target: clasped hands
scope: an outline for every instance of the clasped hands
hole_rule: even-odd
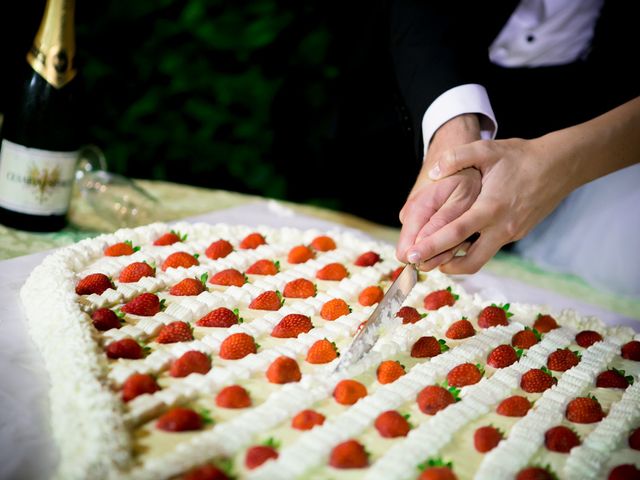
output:
[[[437,267],[449,274],[475,273],[496,254],[503,245],[520,239],[551,212],[570,191],[571,162],[554,160],[554,142],[542,137],[532,140],[513,139],[503,140],[480,140],[478,121],[474,114],[454,118],[456,123],[440,129],[434,137],[417,180],[400,214],[402,227],[396,255],[402,262],[418,264],[421,270],[427,271]],[[476,237],[472,244],[469,237]]]

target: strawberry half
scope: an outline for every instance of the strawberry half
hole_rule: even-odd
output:
[[[241,322],[237,309],[233,311],[225,307],[219,307],[199,319],[196,323],[197,326],[206,327],[228,328]]]
[[[342,316],[347,315],[351,313],[351,309],[347,303],[342,299],[333,299],[324,303],[321,310],[320,315],[323,319],[330,321],[336,320]]]
[[[333,343],[326,339],[322,339],[315,342],[309,349],[306,357],[306,361],[312,364],[323,364],[331,362],[338,357],[337,346]]]
[[[298,278],[287,283],[283,290],[283,296],[287,298],[307,298],[315,296],[317,292],[317,289],[315,284],[309,280],[302,278]]]
[[[565,414],[568,420],[574,423],[586,424],[600,422],[605,415],[600,404],[595,397],[577,397],[568,403]]]
[[[253,265],[249,266],[245,273],[247,274],[269,276],[277,274],[279,271],[279,263],[271,260],[266,259],[262,259],[257,261]]]
[[[568,349],[558,349],[550,354],[547,360],[547,367],[550,370],[563,372],[572,368],[578,364],[580,360],[579,356],[574,352]]]
[[[172,432],[193,431],[202,429],[204,422],[200,414],[191,409],[182,407],[174,407],[169,410],[161,416],[160,416],[156,422],[156,428],[166,431]]]
[[[99,295],[109,288],[115,288],[112,281],[107,275],[100,273],[93,273],[95,274],[90,274],[81,279],[76,286],[75,290],[77,295],[86,295],[95,294]]]
[[[182,342],[194,340],[192,328],[187,322],[179,321],[174,321],[162,327],[156,338],[156,342],[163,344]]]
[[[402,376],[406,373],[404,366],[397,361],[393,360],[388,360],[380,363],[378,367],[376,372],[377,378],[379,383],[384,384],[388,384],[393,382]]]
[[[358,302],[363,306],[370,306],[378,303],[383,299],[384,293],[381,287],[376,285],[377,286],[369,286],[363,289],[359,295]]]
[[[628,444],[630,448],[636,450],[640,450],[640,427],[639,427],[634,430],[633,430],[629,436],[628,440]]]
[[[534,329],[541,333],[547,333],[550,331],[559,327],[555,318],[548,314],[538,314],[538,315],[534,323],[533,328]]]
[[[153,245],[158,246],[164,246],[171,245],[178,242],[184,242],[187,238],[187,234],[182,234],[173,230],[169,231],[158,238],[153,242]]]
[[[475,330],[473,326],[470,321],[465,318],[463,318],[455,322],[450,325],[445,334],[446,337],[448,338],[457,340],[460,339],[468,338],[475,335]]]
[[[346,379],[339,382],[334,389],[333,396],[337,403],[344,405],[352,405],[362,398],[364,398],[368,393],[366,387],[361,383],[355,380],[350,379]]]
[[[130,359],[141,359],[144,355],[144,350],[136,341],[130,338],[125,338],[111,343],[105,348],[108,358],[115,359],[121,358]]]
[[[458,398],[455,396],[458,390],[449,390],[437,385],[430,385],[420,391],[417,397],[417,402],[419,407],[422,412],[428,415],[434,415],[439,411],[456,402]]]
[[[116,313],[111,310],[107,308],[100,308],[93,313],[91,317],[93,325],[97,330],[102,331],[106,331],[115,328],[117,329],[121,327],[122,324],[121,319]]]
[[[624,344],[621,348],[621,354],[622,358],[629,360],[636,361],[640,361],[640,341],[634,340]]]
[[[541,339],[541,335],[536,329],[532,329],[526,326],[525,329],[516,333],[513,335],[511,343],[514,348],[521,349],[527,349],[538,343]]]
[[[249,304],[249,309],[260,310],[276,311],[280,309],[284,302],[279,292],[275,291],[266,291],[259,295]]]
[[[595,331],[589,330],[585,330],[580,332],[576,335],[575,340],[578,345],[583,348],[587,348],[594,344],[603,340],[602,335]]]
[[[503,438],[502,432],[493,426],[485,426],[477,429],[474,433],[474,446],[477,451],[481,453],[487,453],[496,447]]]
[[[120,274],[118,280],[122,283],[131,283],[139,281],[142,277],[154,277],[156,272],[155,273],[155,268],[145,262],[134,262],[124,267]]]
[[[215,260],[226,257],[233,251],[233,247],[231,243],[224,239],[220,239],[211,243],[205,251],[205,255],[210,259]]]
[[[306,262],[311,259],[315,256],[314,252],[308,247],[304,245],[294,246],[288,253],[287,261],[292,264],[301,264]]]
[[[215,466],[210,464],[206,464],[192,469],[185,473],[181,480],[231,480],[231,478],[225,472],[225,471]]]
[[[493,349],[490,353],[487,358],[487,364],[496,369],[504,368],[513,364],[518,360],[518,354],[514,348],[510,345],[503,344]]]
[[[124,402],[128,402],[140,395],[145,394],[151,394],[160,390],[155,378],[148,374],[135,373],[130,376],[127,379],[124,383],[122,389],[122,398]]]
[[[140,247],[134,247],[131,241],[124,241],[106,247],[103,252],[105,256],[117,257],[118,256],[127,256],[132,254],[140,249]]]
[[[213,275],[209,281],[210,284],[225,286],[235,286],[240,287],[244,285],[247,280],[245,275],[235,269],[231,268],[220,271]]]
[[[423,303],[426,310],[434,311],[439,309],[445,306],[452,306],[460,296],[453,293],[451,287],[446,288],[448,289],[434,291],[425,296]]]
[[[532,405],[530,401],[525,396],[514,395],[503,400],[497,407],[496,412],[500,415],[511,417],[522,417],[526,415]]]
[[[555,384],[557,381],[546,368],[541,369],[531,369],[521,376],[520,388],[526,392],[531,393],[539,393],[543,392]]]
[[[312,240],[311,245],[312,248],[318,251],[324,252],[334,250],[336,249],[336,243],[331,237],[327,236],[318,236]]]
[[[253,337],[245,333],[234,333],[226,338],[221,344],[219,354],[221,358],[231,360],[241,359],[248,355],[257,351],[257,346]]]
[[[302,333],[307,333],[313,328],[313,324],[308,316],[300,314],[289,314],[282,318],[278,324],[272,329],[271,336],[279,338],[297,338]]]
[[[512,316],[513,314],[509,312],[510,304],[498,305],[493,304],[484,308],[480,313],[478,317],[478,326],[481,328],[488,328],[498,326],[504,326],[508,325],[508,318]]]
[[[274,360],[268,368],[266,374],[268,381],[275,384],[282,384],[296,382],[300,381],[301,377],[300,369],[295,359],[285,356],[280,356]]]
[[[325,416],[313,410],[306,409],[306,410],[301,411],[294,416],[291,422],[291,427],[295,429],[304,431],[313,429],[316,426],[323,425],[325,420]]]
[[[447,376],[447,383],[451,386],[458,388],[474,384],[480,381],[484,373],[482,369],[478,366],[471,363],[465,363],[457,366],[450,370]]]
[[[410,431],[411,427],[406,417],[394,410],[390,410],[382,413],[375,419],[374,426],[382,438],[390,438],[405,437]]]
[[[330,454],[329,463],[333,468],[344,469],[349,469],[364,468],[368,466],[368,454],[362,444],[355,440],[347,440],[334,447]]]
[[[608,478],[608,480],[636,480],[640,479],[640,469],[636,468],[635,464],[623,464],[617,466],[610,471]]]
[[[186,352],[172,363],[169,372],[172,377],[180,378],[188,376],[192,373],[205,374],[211,369],[211,358],[207,355],[199,351],[193,350]]]
[[[380,261],[380,255],[373,251],[369,251],[360,255],[354,262],[355,266],[366,267],[371,266]]]
[[[196,256],[184,251],[180,251],[170,254],[164,261],[162,265],[162,270],[165,271],[170,268],[187,268],[199,265],[199,262]]]
[[[518,472],[515,480],[557,480],[557,476],[556,476],[547,469],[540,467],[526,467]]]
[[[130,314],[141,316],[153,316],[160,312],[162,308],[162,303],[157,295],[148,292],[140,295],[127,303],[120,308],[121,311]]]
[[[561,453],[569,453],[572,448],[580,445],[580,440],[577,434],[572,430],[565,426],[556,426],[546,431],[545,436],[545,445],[548,450]]]
[[[255,232],[246,236],[240,243],[239,247],[242,249],[255,249],[262,245],[267,244],[265,237],[259,233]]]
[[[251,407],[252,403],[249,393],[246,389],[239,385],[232,385],[224,388],[216,395],[216,405],[223,408],[234,409],[241,409]]]
[[[349,274],[346,268],[343,264],[339,263],[329,263],[316,272],[316,278],[320,280],[331,281],[338,281],[342,280],[348,276]]]
[[[184,279],[173,286],[171,288],[169,292],[171,295],[178,296],[195,296],[207,290],[205,286],[208,275],[205,273],[200,279],[194,278],[188,278]]]
[[[411,324],[416,323],[426,316],[426,314],[420,314],[414,307],[408,306],[404,306],[396,313],[396,317],[402,318],[402,324]]]
[[[412,347],[411,352],[411,357],[416,358],[430,358],[438,355],[443,352],[448,350],[449,348],[444,340],[439,340],[432,336],[423,336],[416,341]]]
[[[253,446],[248,449],[245,456],[245,466],[249,471],[257,468],[269,460],[277,459],[279,455],[275,447],[268,445],[260,445],[258,446]]]
[[[596,380],[596,387],[601,388],[614,388],[625,389],[634,382],[634,376],[625,376],[625,371],[614,368],[600,373]]]

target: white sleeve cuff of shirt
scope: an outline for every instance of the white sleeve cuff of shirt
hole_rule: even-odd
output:
[[[480,84],[466,84],[449,89],[433,101],[423,116],[422,127],[424,146],[424,154],[426,154],[431,140],[437,129],[449,120],[459,115],[467,113],[475,113],[480,115],[481,139],[494,139],[497,132],[497,124],[486,89]]]

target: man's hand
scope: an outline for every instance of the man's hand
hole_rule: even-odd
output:
[[[550,143],[549,136],[533,140],[512,139],[493,141],[479,141],[455,147],[442,153],[435,168],[430,172],[432,177],[442,178],[473,166],[481,171],[482,177],[482,189],[475,202],[466,212],[415,246],[422,258],[430,258],[454,248],[475,232],[480,232],[480,237],[469,249],[465,257],[457,257],[440,267],[443,272],[452,274],[477,272],[504,244],[521,239],[536,225],[549,214],[574,187],[571,183],[574,176],[575,162],[559,160],[557,142]]]
[[[480,191],[481,179],[480,173],[473,168],[457,173],[437,182],[432,181],[429,177],[429,172],[443,153],[454,146],[470,143],[480,138],[480,126],[476,114],[466,114],[454,118],[439,128],[434,136],[415,184],[405,204],[400,212],[400,220],[403,225],[397,248],[397,256],[401,261],[409,263],[418,263],[429,260],[419,266],[424,270],[429,270],[452,259],[459,248],[464,247],[464,240],[444,251],[438,252],[430,257],[421,256],[419,248],[413,246],[424,242],[428,237],[456,219],[470,208]]]

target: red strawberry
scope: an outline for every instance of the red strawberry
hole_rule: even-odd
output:
[[[445,340],[439,340],[432,336],[423,336],[416,341],[412,347],[411,352],[411,357],[418,358],[430,358],[436,356],[445,351],[448,350]]]
[[[97,330],[101,331],[105,331],[114,328],[121,328],[121,319],[117,316],[115,312],[107,308],[100,308],[93,313],[91,317],[93,325]]]
[[[156,422],[156,427],[161,430],[173,432],[189,431],[200,430],[203,426],[203,419],[198,413],[191,409],[182,407],[174,407],[169,410],[158,418]]]
[[[306,409],[300,412],[294,416],[291,422],[291,427],[298,430],[311,430],[316,426],[323,425],[325,420],[325,416],[315,411]]]
[[[412,324],[417,322],[426,316],[426,314],[421,314],[413,307],[408,306],[404,306],[396,313],[396,317],[402,318],[404,324]]]
[[[301,373],[298,364],[295,359],[285,356],[280,356],[275,359],[267,369],[266,375],[269,382],[277,384],[282,384],[301,381]]]
[[[578,364],[580,360],[577,354],[568,349],[558,349],[550,354],[547,360],[547,368],[553,371],[559,371],[563,372],[570,369]]]
[[[163,344],[190,341],[194,338],[191,326],[187,323],[182,321],[175,321],[163,326],[156,338],[156,342]]]
[[[504,436],[498,429],[492,426],[485,426],[477,429],[474,434],[474,445],[476,450],[481,453],[487,453],[497,446]]]
[[[452,306],[459,297],[458,295],[452,293],[451,287],[449,287],[445,290],[440,290],[434,291],[425,296],[424,301],[424,308],[431,311],[437,310],[442,307],[447,306]]]
[[[187,234],[181,234],[178,232],[172,230],[172,231],[166,233],[161,236],[153,242],[153,245],[158,246],[164,246],[171,245],[178,242],[184,242],[187,238]]]
[[[131,283],[139,281],[142,277],[151,277],[155,276],[155,269],[151,266],[145,262],[135,262],[128,265],[120,272],[119,279],[120,283]]]
[[[233,251],[233,247],[229,241],[221,239],[211,243],[205,251],[205,255],[210,259],[215,260],[226,257]]]
[[[210,464],[206,464],[199,467],[194,468],[188,471],[180,480],[231,480],[224,471],[215,466]]]
[[[347,303],[342,299],[333,299],[328,301],[323,305],[321,310],[320,315],[323,319],[331,321],[335,320],[340,317],[351,313],[351,309]]]
[[[488,328],[501,325],[504,326],[508,325],[508,318],[513,315],[509,311],[510,304],[500,305],[495,305],[493,304],[484,308],[480,313],[478,317],[478,326],[481,328]]]
[[[437,466],[435,467],[429,467],[422,471],[421,475],[418,478],[418,480],[457,480],[457,478],[450,466]]]
[[[110,343],[106,348],[106,353],[109,358],[114,359],[122,358],[131,359],[141,359],[144,355],[144,350],[134,339],[126,338]]]
[[[420,391],[417,397],[417,402],[419,407],[422,412],[428,415],[434,415],[439,411],[456,402],[456,398],[451,391],[437,385],[430,385]]]
[[[515,480],[556,480],[557,477],[549,472],[547,469],[540,467],[527,467],[518,473]]]
[[[104,250],[104,255],[113,257],[120,256],[127,256],[132,254],[140,248],[138,247],[133,247],[132,242],[130,241],[124,241],[126,242],[121,242],[108,246]]]
[[[517,353],[512,346],[504,344],[493,349],[490,353],[487,358],[487,364],[497,369],[506,367],[511,365],[517,361],[518,357]]]
[[[569,453],[572,448],[580,445],[580,440],[577,434],[572,430],[565,426],[556,426],[546,431],[545,436],[545,445],[548,450],[561,453]]]
[[[261,445],[257,446],[252,446],[247,450],[245,458],[245,467],[250,470],[256,469],[257,468],[269,460],[277,459],[279,455],[277,451],[274,447],[267,445]]]
[[[540,393],[545,391],[556,383],[557,380],[545,369],[531,369],[521,376],[520,388],[526,392],[531,393]]]
[[[447,383],[451,386],[459,388],[479,382],[483,375],[483,371],[475,365],[471,363],[465,363],[457,366],[450,370],[447,376]]]
[[[326,236],[318,236],[312,240],[311,245],[312,248],[318,251],[324,252],[336,249],[336,244],[334,240],[330,237]]]
[[[363,306],[370,306],[380,302],[384,295],[382,288],[378,286],[369,286],[362,290],[362,292],[360,293],[358,301]]]
[[[263,310],[276,311],[280,309],[283,303],[281,295],[276,291],[266,291],[259,295],[250,303],[249,308],[256,310]]]
[[[202,279],[192,278],[188,278],[184,279],[172,287],[169,292],[171,295],[178,296],[194,296],[198,295],[206,290],[205,285],[207,275],[205,273]]]
[[[262,259],[257,261],[249,267],[246,271],[247,274],[260,275],[268,276],[277,274],[279,271],[279,263],[274,262],[271,260],[266,259]]]
[[[344,442],[343,442],[334,447],[330,454],[329,463],[333,468],[344,469],[350,469],[363,468],[367,467],[369,463],[368,458],[368,454],[362,444],[355,440],[349,440]]]
[[[338,355],[336,345],[328,340],[326,339],[322,339],[315,342],[309,349],[306,357],[306,361],[312,364],[323,364],[328,363],[336,359]]]
[[[99,295],[109,288],[115,288],[110,278],[102,273],[93,273],[95,274],[90,274],[81,279],[76,286],[75,290],[77,295],[86,295],[95,294]]]
[[[302,333],[307,333],[313,328],[313,324],[308,316],[300,314],[289,314],[282,318],[278,324],[272,329],[271,336],[279,338],[297,338]]]
[[[357,266],[364,267],[368,267],[373,265],[379,261],[380,261],[380,256],[377,252],[369,251],[360,255],[353,263]]]
[[[215,285],[230,286],[235,286],[239,287],[243,286],[246,282],[246,278],[244,274],[235,269],[225,269],[214,274],[208,282]]]
[[[500,415],[511,417],[521,417],[525,416],[531,407],[531,403],[525,396],[514,395],[503,400],[497,407],[496,412]]]
[[[621,355],[624,359],[636,361],[640,361],[640,341],[634,340],[624,344],[621,348]]]
[[[636,468],[636,466],[632,464],[623,464],[617,466],[610,471],[608,478],[608,480],[640,480],[640,469]]]
[[[222,408],[237,409],[247,408],[252,405],[252,401],[248,392],[246,389],[239,385],[232,385],[224,388],[217,394],[215,399],[216,405]]]
[[[164,261],[162,265],[162,270],[165,271],[170,268],[187,268],[199,265],[199,262],[196,256],[192,255],[187,252],[181,251],[170,254]]]
[[[475,330],[473,326],[470,321],[464,318],[451,324],[447,330],[445,334],[446,337],[452,339],[462,339],[470,337],[475,335]]]
[[[390,273],[389,278],[392,282],[396,280],[405,268],[406,267],[402,266],[397,268]]]
[[[379,434],[384,438],[390,438],[405,437],[411,429],[410,425],[406,418],[395,410],[390,410],[382,413],[376,418],[374,425]]]
[[[527,327],[525,329],[518,332],[513,335],[511,344],[514,348],[523,349],[527,349],[538,343],[540,341],[541,337],[537,330],[533,330]]]
[[[259,233],[255,232],[248,235],[243,239],[239,245],[241,249],[255,249],[260,246],[267,243],[265,237]]]
[[[124,383],[122,389],[122,398],[124,402],[128,402],[140,395],[145,394],[150,394],[160,390],[155,378],[148,374],[135,373],[130,376],[127,379]]]
[[[634,430],[631,433],[628,439],[628,444],[630,448],[636,450],[640,450],[640,427],[639,427]]]
[[[634,380],[632,376],[625,376],[625,372],[614,368],[603,372],[599,374],[596,380],[596,387],[603,388],[615,388],[626,389]]]
[[[380,363],[376,371],[378,382],[382,384],[387,384],[393,382],[405,374],[405,367],[397,361],[393,360],[388,360]]]
[[[289,298],[305,298],[312,297],[316,295],[316,286],[312,282],[308,280],[303,278],[299,278],[291,281],[286,284],[283,290],[283,296]]]
[[[352,405],[368,394],[366,387],[361,383],[355,380],[350,379],[346,379],[339,382],[336,386],[333,392],[333,396],[336,401],[337,402],[343,405]]]
[[[593,397],[577,397],[569,402],[566,409],[566,417],[570,422],[583,424],[599,422],[605,415],[599,402]]]
[[[121,311],[127,313],[140,316],[152,316],[160,312],[162,308],[161,302],[157,295],[150,293],[143,293],[121,307]]]
[[[240,321],[237,310],[233,311],[225,307],[220,307],[205,315],[196,322],[196,326],[209,327],[218,327],[227,328],[239,323]]]
[[[241,359],[248,355],[257,351],[257,346],[253,337],[245,333],[235,333],[228,336],[221,344],[219,354],[221,358],[231,360]]]
[[[299,264],[304,263],[311,259],[315,256],[313,251],[308,247],[304,245],[300,245],[294,247],[289,251],[287,261],[292,264]]]
[[[346,268],[343,264],[339,263],[331,263],[326,265],[317,271],[316,276],[317,279],[328,281],[339,281],[347,277],[349,274]]]
[[[555,319],[551,315],[547,314],[539,314],[537,318],[534,323],[533,328],[534,329],[541,333],[547,333],[552,330],[558,328],[558,325]]]
[[[578,333],[575,338],[576,343],[581,347],[587,348],[594,344],[603,340],[603,337],[598,332],[590,330],[585,330]]]
[[[186,352],[172,363],[169,372],[172,377],[180,378],[185,377],[193,373],[206,374],[211,368],[211,358],[200,351],[192,350]]]

